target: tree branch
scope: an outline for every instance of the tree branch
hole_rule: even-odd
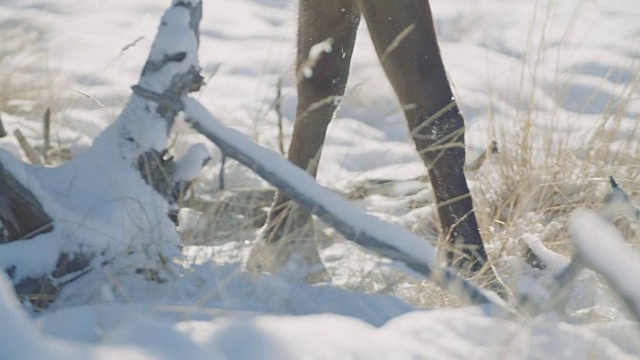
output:
[[[424,240],[402,227],[384,222],[362,211],[330,191],[318,185],[312,177],[274,152],[256,144],[242,134],[221,124],[201,105],[193,99],[185,98],[184,103],[180,100],[162,97],[161,101],[172,102],[174,107],[185,109],[186,118],[193,128],[211,140],[228,156],[238,161],[254,171],[264,179],[309,210],[348,239],[382,256],[403,262],[410,268],[420,274],[435,281],[439,286],[450,291],[462,299],[478,304],[488,303],[507,310],[501,299],[460,276],[451,269],[439,267],[435,259],[435,250]]]

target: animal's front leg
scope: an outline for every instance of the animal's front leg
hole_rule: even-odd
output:
[[[288,150],[288,159],[296,165],[306,170],[312,175],[316,175],[327,128],[343,96],[348,78],[350,61],[360,17],[359,10],[352,0],[309,0],[300,2],[298,31],[297,78],[298,104],[291,143]],[[278,192],[260,240],[252,250],[247,267],[268,272],[274,272],[286,263],[304,263],[293,267],[298,268],[307,267],[324,269],[320,260],[315,240],[315,235],[309,211],[300,207],[282,193]]]

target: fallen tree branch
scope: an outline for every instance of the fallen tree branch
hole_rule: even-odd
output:
[[[451,269],[440,267],[437,263],[434,249],[424,240],[415,235],[405,228],[382,221],[362,211],[330,191],[318,185],[313,178],[278,154],[255,143],[239,132],[223,125],[198,102],[187,97],[179,98],[156,93],[137,85],[133,90],[139,96],[172,109],[184,111],[186,119],[193,128],[215,143],[225,155],[232,158],[246,166],[309,210],[348,239],[382,256],[405,263],[409,268],[434,281],[444,289],[448,290],[462,299],[477,304],[491,304],[506,310],[504,303],[498,296],[487,291],[460,276]]]
[[[409,268],[426,277],[431,279],[444,289],[448,290],[462,299],[477,304],[489,303],[504,308],[502,301],[496,296],[465,279],[449,268],[442,268],[437,263],[434,249],[424,240],[403,227],[387,223],[363,211],[321,186],[308,174],[292,164],[278,154],[255,143],[239,132],[221,124],[196,100],[184,98],[185,117],[192,127],[215,143],[225,154],[246,166],[313,213],[348,239],[382,256],[405,263]],[[178,107],[182,107],[177,100],[172,102]]]

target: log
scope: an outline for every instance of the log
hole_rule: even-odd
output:
[[[108,128],[94,141],[93,149],[106,146],[110,149],[115,148],[116,152],[108,152],[113,158],[103,157],[109,161],[122,161],[141,173],[145,180],[170,202],[175,202],[175,189],[187,188],[190,178],[175,178],[172,171],[174,164],[171,157],[167,156],[168,140],[159,135],[168,133],[178,112],[140,97],[134,93],[120,115],[117,121]],[[202,15],[201,2],[196,0],[174,0],[171,7],[165,12],[149,56],[143,68],[139,83],[167,96],[183,96],[189,92],[198,90],[203,81],[197,60],[198,26]],[[0,161],[0,244],[30,238],[53,229],[52,218],[47,214],[34,194],[15,177]],[[99,252],[62,252],[54,255],[58,260],[52,269],[17,277],[18,265],[4,264],[2,269],[10,276],[17,293],[30,301],[37,307],[44,307],[55,298],[62,286],[91,271],[92,264]],[[17,129],[16,134],[32,164],[41,160]],[[135,271],[155,281],[161,281],[155,269],[140,268]],[[48,149],[49,115],[48,110],[45,116],[45,140],[44,153]],[[45,174],[48,169],[38,174]],[[103,259],[103,264],[110,259]],[[41,183],[47,179],[40,178]]]
[[[0,222],[5,230],[5,234],[0,234],[0,244],[20,240],[32,238],[40,234],[48,232],[53,229],[53,225],[51,217],[45,212],[41,204],[32,193],[15,178],[0,161]]]

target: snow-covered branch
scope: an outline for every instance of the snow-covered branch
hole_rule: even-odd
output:
[[[347,238],[370,250],[388,258],[404,262],[409,267],[423,276],[433,279],[440,286],[473,303],[491,303],[502,307],[501,300],[462,277],[450,269],[440,267],[436,261],[435,250],[424,240],[402,227],[385,222],[367,214],[330,191],[318,185],[312,177],[286,160],[278,154],[255,143],[239,132],[223,125],[198,102],[185,97],[183,106],[177,100],[173,101],[176,108],[184,108],[186,118],[194,128],[212,141],[228,156],[247,166],[267,181],[281,190],[335,229]],[[172,102],[170,98],[162,97],[163,102]]]
[[[640,322],[640,257],[631,250],[615,227],[597,214],[589,211],[580,211],[573,215],[570,220],[569,227],[576,250],[576,256],[584,264],[603,276],[612,286],[635,316],[635,320]]]
[[[172,7],[167,10],[163,16],[149,55],[142,71],[139,83],[133,87],[134,93],[114,124],[99,136],[93,144],[118,154],[126,163],[135,164],[145,181],[150,185],[170,203],[176,202],[175,189],[180,188],[180,179],[176,179],[175,169],[176,165],[170,157],[165,157],[168,144],[168,134],[179,110],[164,103],[140,95],[141,89],[170,98],[178,98],[190,92],[198,90],[203,83],[198,61],[199,25],[202,15],[202,5],[200,1],[174,0]]]

